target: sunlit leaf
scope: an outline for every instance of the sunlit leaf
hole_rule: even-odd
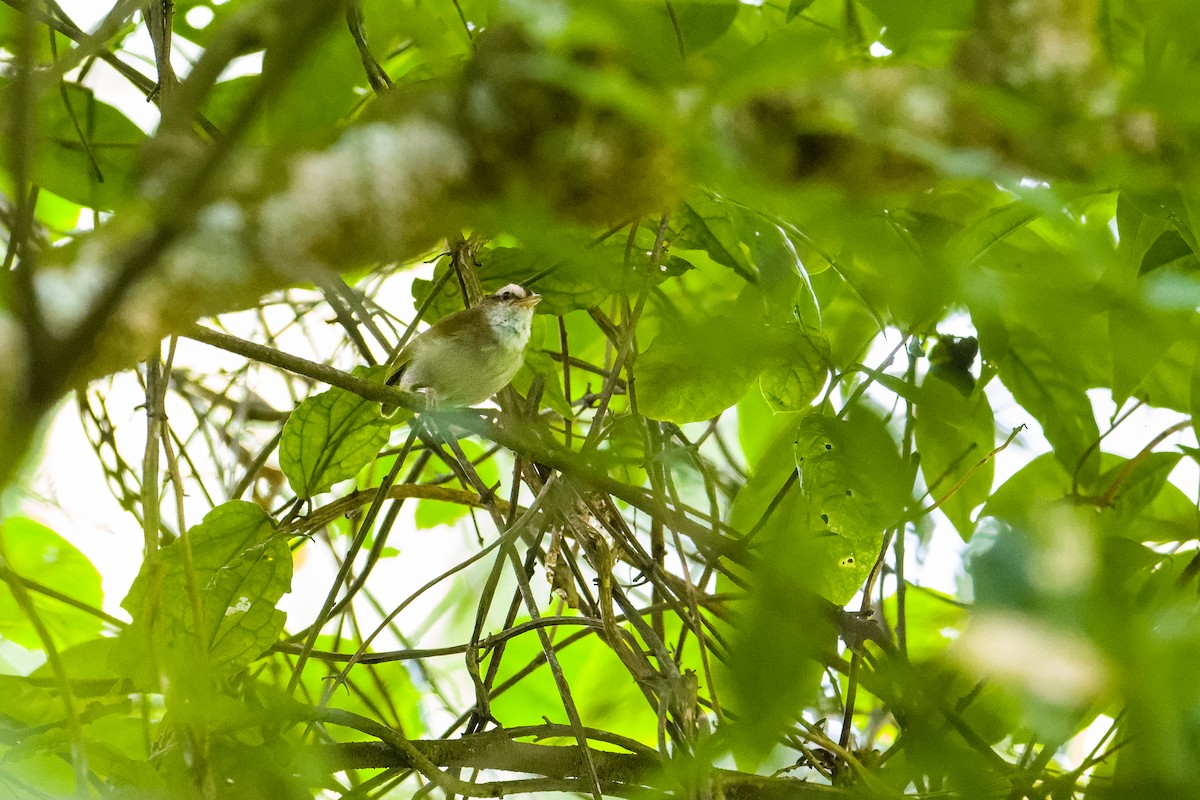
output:
[[[760,331],[750,328],[743,317],[712,317],[696,325],[684,326],[662,332],[638,358],[636,365],[640,410],[649,418],[680,423],[709,419],[738,401],[746,392],[771,355],[763,351]]]
[[[374,458],[388,441],[390,426],[383,417],[378,403],[366,400],[345,390],[334,388],[306,399],[290,416],[284,427],[280,447],[280,466],[289,483],[299,496],[307,498],[326,490],[337,482],[354,477],[370,460]]]
[[[780,351],[784,358],[782,362],[767,367],[759,377],[759,385],[763,396],[774,412],[800,411],[810,406],[824,387],[828,376],[828,364],[830,360],[829,343],[822,337],[811,337],[798,332],[792,337],[792,349]]]
[[[198,648],[202,647],[209,669],[220,674],[229,674],[250,663],[267,649],[282,629],[285,615],[274,606],[291,587],[292,559],[285,538],[277,533],[271,519],[256,505],[242,501],[231,501],[215,508],[188,532],[187,541],[180,539],[161,550],[162,571],[161,582],[156,588],[144,569],[121,604],[135,619],[135,626],[122,637],[133,646],[132,655],[145,657],[147,649],[137,649],[137,634],[146,634],[148,623],[145,614],[148,592],[157,592],[158,624],[157,652],[168,663],[197,667]],[[188,560],[183,548],[189,547],[196,590],[202,603],[203,626],[197,624],[188,587]]]
[[[81,552],[52,530],[30,519],[12,516],[1,524],[5,556],[14,579],[30,581],[97,609],[101,606],[103,597],[99,572]],[[30,599],[53,639],[54,646],[60,649],[87,640],[100,632],[102,623],[99,617],[33,590],[27,590]],[[5,638],[29,648],[44,649],[33,623],[19,606],[7,582],[0,582],[0,630]]]

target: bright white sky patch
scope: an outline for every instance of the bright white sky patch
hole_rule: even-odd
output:
[[[211,23],[215,15],[211,7],[198,5],[188,10],[185,16],[188,25],[195,29],[199,30],[204,28]]]

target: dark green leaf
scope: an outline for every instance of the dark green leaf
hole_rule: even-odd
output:
[[[1162,232],[1146,251],[1139,268],[1139,275],[1143,275],[1178,260],[1190,258],[1189,264],[1195,264],[1195,255],[1191,248],[1176,229]]]
[[[1195,538],[1200,532],[1200,520],[1197,516],[1195,504],[1176,486],[1168,482],[1168,478],[1182,457],[1180,452],[1152,452],[1142,459],[1127,474],[1128,462],[1122,458],[1101,476],[1098,485],[1108,491],[1120,480],[1112,507],[1103,509],[1099,519],[1100,528],[1108,534],[1140,541],[1181,541]],[[1106,464],[1115,458],[1109,455],[1106,459]]]
[[[1121,198],[1127,198],[1143,215],[1169,223],[1184,240],[1193,253],[1200,254],[1200,246],[1195,231],[1196,223],[1200,221],[1194,209],[1194,203],[1191,198],[1176,190],[1165,190],[1151,193],[1133,193],[1123,192]]]
[[[691,54],[701,50],[718,39],[730,26],[738,15],[741,5],[737,0],[670,0],[669,5],[668,17],[673,16],[673,22],[678,24],[678,36],[682,36],[685,53]]]

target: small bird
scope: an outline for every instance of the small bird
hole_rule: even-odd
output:
[[[427,407],[448,406],[460,407],[474,405],[490,398],[510,381],[523,364],[525,347],[529,339],[534,308],[541,299],[540,295],[530,293],[518,284],[508,284],[471,307],[448,315],[414,338],[393,360],[387,383],[409,391],[425,390]]]

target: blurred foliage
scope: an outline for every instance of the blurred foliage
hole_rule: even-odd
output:
[[[0,795],[15,798],[364,798],[547,793],[696,797],[1193,798],[1200,781],[1200,639],[1196,415],[1200,408],[1200,112],[1200,19],[1191,0],[776,0],[454,0],[186,0],[152,5],[0,3],[0,484]],[[523,368],[489,411],[450,411],[418,438],[411,417],[328,382],[320,363],[374,382],[411,332],[513,281],[542,294]],[[86,431],[145,557],[120,607],[71,531],[44,526],[27,499],[51,415],[74,389]],[[220,365],[175,344],[204,319],[237,335]],[[290,590],[317,609],[287,621],[279,605]],[[136,410],[115,387],[135,374]],[[82,514],[86,500],[66,492],[67,511]]]

